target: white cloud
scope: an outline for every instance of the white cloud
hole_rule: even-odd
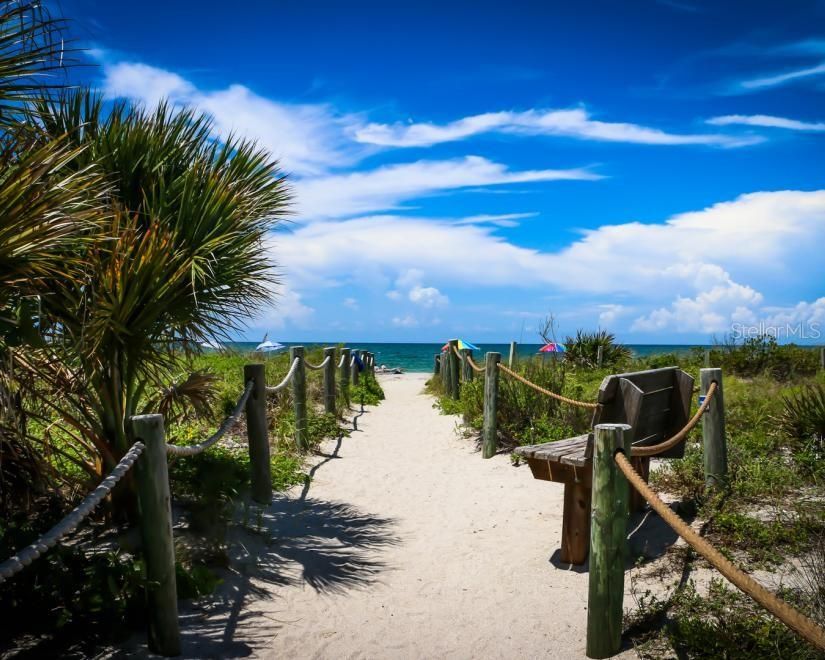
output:
[[[745,318],[747,311],[760,318],[766,314],[762,296],[780,281],[818,281],[825,272],[818,250],[825,241],[825,190],[761,192],[747,195],[697,211],[677,215],[659,224],[625,223],[585,231],[581,238],[563,250],[548,252],[522,247],[506,240],[489,225],[457,224],[452,220],[384,215],[309,224],[278,237],[273,248],[281,263],[289,264],[289,280],[300,289],[331,280],[346,284],[352,276],[352,254],[377,277],[396,285],[386,296],[401,302],[415,287],[440,289],[446,283],[458,289],[492,287],[514,291],[540,291],[546,295],[576,294],[576,300],[607,305],[598,311],[605,326],[634,313],[639,320],[636,330],[663,328],[715,331],[733,318]]]
[[[449,302],[448,296],[443,295],[436,287],[423,287],[417,284],[409,292],[408,296],[409,300],[416,304],[425,308],[430,308],[438,306],[446,306]]]
[[[420,324],[417,319],[411,315],[409,315],[402,317],[393,317],[391,322],[393,326],[405,328],[411,328],[416,327]]]
[[[326,176],[300,181],[295,184],[298,202],[297,214],[303,219],[342,217],[382,210],[397,210],[402,202],[439,192],[471,187],[566,180],[599,180],[601,176],[585,169],[509,171],[506,166],[478,156],[467,157],[441,161],[423,160],[409,163],[384,166],[370,171]]]
[[[825,122],[808,122],[768,115],[726,115],[708,119],[706,123],[714,125],[742,125],[784,129],[800,131],[825,131]]]
[[[282,329],[288,326],[307,327],[311,322],[316,310],[304,303],[302,294],[287,286],[281,286],[278,290],[275,305],[253,319],[250,324],[252,328],[259,328],[264,330],[275,329]]]
[[[352,310],[358,310],[359,306],[358,302],[355,298],[347,297],[341,302],[344,306]]]
[[[496,214],[483,214],[470,216],[456,220],[455,224],[459,225],[476,224],[488,224],[504,228],[511,228],[519,226],[519,220],[537,217],[541,214],[537,212],[522,212],[518,213]]]
[[[757,136],[740,137],[716,134],[675,134],[637,124],[594,120],[584,108],[561,110],[530,110],[522,112],[497,112],[470,116],[442,125],[427,123],[401,123],[389,124],[371,123],[354,131],[355,140],[367,144],[386,147],[419,147],[460,140],[480,134],[492,132],[526,135],[546,135],[568,137],[586,140],[657,145],[706,145],[726,147],[746,146],[762,140]]]
[[[362,122],[356,115],[340,115],[327,105],[293,104],[274,101],[258,95],[243,85],[234,84],[222,89],[210,91],[201,90],[177,74],[141,63],[131,62],[108,63],[104,62],[103,91],[109,96],[124,97],[140,101],[150,106],[167,97],[172,103],[193,106],[213,116],[218,134],[223,138],[234,132],[255,139],[281,161],[286,171],[304,175],[319,175],[331,168],[352,164],[367,152],[363,147],[352,143],[346,136],[353,126]]]
[[[756,91],[767,88],[784,85],[802,79],[825,74],[825,61],[814,66],[788,71],[778,74],[740,81],[738,85],[742,90],[752,91]]]

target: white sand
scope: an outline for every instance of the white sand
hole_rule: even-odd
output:
[[[198,607],[185,614],[183,627],[186,656],[302,658],[584,658],[588,573],[552,563],[560,543],[563,485],[534,480],[527,467],[513,467],[507,454],[483,461],[473,442],[456,434],[457,418],[440,414],[422,391],[425,375],[384,376],[386,402],[360,416],[353,437],[325,443],[307,493],[298,487],[276,500],[260,518],[249,521],[266,529],[262,536],[248,535],[234,540],[234,569],[211,608]]]

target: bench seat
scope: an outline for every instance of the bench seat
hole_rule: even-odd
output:
[[[676,367],[608,376],[601,383],[598,400],[599,406],[594,413],[592,425],[603,423],[629,423],[632,444],[642,446],[655,444],[664,440],[685,424],[689,416],[693,382],[693,378]],[[562,440],[516,448],[515,453],[527,461],[534,478],[565,484],[560,562],[583,565],[587,557],[589,546],[592,471],[593,432]],[[634,457],[630,461],[646,481],[649,473],[649,458]],[[630,499],[631,509],[640,509],[645,501],[633,490]],[[684,450],[683,442],[660,457],[682,457]]]

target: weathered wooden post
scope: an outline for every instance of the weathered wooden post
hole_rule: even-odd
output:
[[[435,354],[434,357],[433,375],[436,376],[440,375],[441,357],[439,354]]]
[[[335,413],[336,408],[335,373],[336,369],[335,358],[336,349],[333,347],[324,348],[324,359],[328,360],[324,368],[323,380],[324,390],[325,413]]]
[[[462,359],[461,358],[462,365],[462,382],[471,382],[474,377],[474,372],[470,364],[469,359],[472,355],[472,350],[468,349],[461,349]]]
[[[497,447],[497,406],[499,375],[498,365],[501,360],[501,353],[490,352],[486,353],[485,375],[482,444],[482,458],[490,458],[495,455]]]
[[[441,368],[440,370],[441,374],[442,386],[445,394],[449,393],[449,370],[450,362],[448,359],[446,351],[442,351],[440,358]]]
[[[458,340],[454,339],[449,341],[448,355],[448,359],[450,363],[449,376],[449,394],[452,399],[458,400],[460,396],[460,386],[459,382],[460,374],[460,369],[459,358],[457,354],[458,346]]]
[[[601,368],[603,364],[603,347],[604,346],[600,345],[597,348],[597,368]]]
[[[357,349],[351,352],[351,382],[353,386],[357,386],[359,383],[360,376],[358,364],[358,360],[361,354]]]
[[[254,380],[254,385],[245,405],[248,445],[250,460],[250,487],[252,500],[262,504],[270,504],[272,495],[270,449],[268,438],[268,427],[266,415],[266,394],[265,364],[250,364],[244,366],[244,382]]]
[[[704,367],[709,368],[711,363],[711,356],[710,349],[705,349],[704,352]]]
[[[616,654],[621,649],[621,643],[626,547],[626,524],[628,512],[629,484],[615,462],[614,455],[619,451],[630,454],[630,426],[623,424],[599,424],[594,427],[594,444],[591,521],[586,655],[590,658],[606,658]]]
[[[820,347],[820,368],[821,370],[825,370],[825,347]]]
[[[705,368],[700,370],[700,393],[705,395],[712,382],[716,382],[717,386],[716,391],[707,410],[703,416],[702,424],[703,428],[703,444],[705,483],[706,488],[720,487],[724,488],[727,484],[727,456],[722,372],[721,368]]]
[[[511,340],[509,349],[508,368],[513,369],[517,361],[517,342]]]
[[[152,652],[165,656],[177,656],[181,653],[177,603],[176,576],[165,437],[162,414],[131,416],[131,430],[134,440],[143,442],[145,448],[136,465],[136,474],[138,491],[139,522],[147,576],[146,588],[148,620],[148,646]]]
[[[307,449],[307,418],[306,395],[306,382],[305,351],[303,346],[292,346],[289,353],[291,365],[297,357],[299,361],[292,380],[293,400],[295,420],[295,440],[296,446],[299,450],[303,450]]]
[[[347,348],[342,348],[341,351],[342,358],[339,373],[340,388],[345,401],[348,406],[350,402],[350,373],[351,349]]]

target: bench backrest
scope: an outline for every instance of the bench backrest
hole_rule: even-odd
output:
[[[625,423],[632,427],[632,444],[642,446],[657,444],[670,437],[685,425],[689,418],[694,379],[676,366],[657,369],[607,376],[600,386],[598,401],[601,405],[594,414],[593,425],[600,423]],[[684,441],[660,456],[667,458],[681,458],[684,454]]]

